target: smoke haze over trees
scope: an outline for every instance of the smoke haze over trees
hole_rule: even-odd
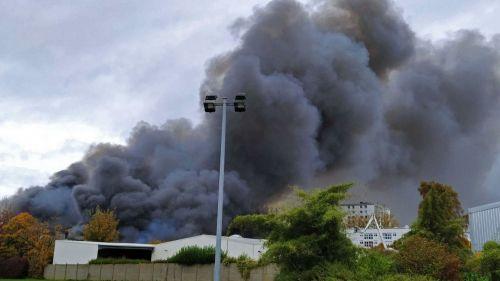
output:
[[[453,185],[467,205],[500,197],[500,192],[488,185],[500,177],[499,143],[500,53],[500,35],[487,40],[477,31],[459,31],[446,40],[434,43],[418,39],[390,1],[343,0],[315,1],[307,5],[290,0],[276,0],[256,10],[250,17],[237,20],[231,27],[231,32],[240,38],[240,46],[210,60],[207,65],[206,78],[200,88],[200,102],[207,93],[232,98],[239,92],[247,93],[247,113],[229,114],[225,196],[225,225],[236,215],[258,210],[283,193],[290,184],[308,185],[320,176],[332,181],[355,180],[369,193],[386,198],[386,203],[407,218],[412,215],[405,206],[417,203],[416,189],[420,180],[434,180]],[[50,184],[21,190],[7,201],[17,211],[27,211],[38,218],[63,224],[78,232],[89,217],[89,212],[97,207],[114,210],[120,222],[120,233],[126,241],[148,241],[152,239],[170,239],[194,234],[214,232],[217,195],[220,113],[209,114],[196,126],[186,119],[170,120],[160,126],[140,122],[134,129],[126,145],[98,144],[90,148],[82,160],[53,175]]]

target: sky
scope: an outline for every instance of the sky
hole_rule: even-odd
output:
[[[53,173],[80,159],[91,144],[100,142],[123,143],[136,122],[144,121],[159,125],[168,119],[185,117],[197,122],[202,114],[199,110],[198,90],[204,75],[206,62],[212,57],[231,49],[238,44],[238,39],[231,34],[228,28],[239,17],[249,16],[256,5],[266,5],[267,0],[220,0],[205,1],[179,0],[123,1],[119,0],[59,1],[36,0],[26,1],[0,1],[0,103],[0,197],[11,195],[20,187],[45,184]],[[500,0],[395,0],[397,5],[412,28],[420,38],[436,41],[445,38],[450,32],[465,28],[481,30],[487,37],[500,32]]]

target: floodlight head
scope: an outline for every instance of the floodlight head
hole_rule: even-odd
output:
[[[245,101],[246,99],[246,95],[243,93],[239,93],[241,94],[237,94],[235,97],[235,101]]]
[[[203,103],[205,112],[206,112],[210,113],[215,112],[215,104],[214,102],[206,101]]]
[[[217,96],[215,95],[207,95],[206,97],[205,95],[205,99],[204,104],[203,102],[205,112],[212,113],[210,112],[215,112],[215,108],[216,106],[215,101],[217,100]]]
[[[235,96],[234,106],[235,112],[244,112],[246,111],[246,107],[245,102],[246,98],[245,94],[239,94]]]

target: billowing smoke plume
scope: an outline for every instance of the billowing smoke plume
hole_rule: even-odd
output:
[[[248,93],[247,113],[229,115],[225,199],[225,224],[234,215],[258,210],[281,194],[289,184],[309,185],[319,177],[328,178],[330,182],[355,179],[371,193],[377,190],[401,214],[409,216],[408,205],[415,205],[414,190],[420,180],[440,180],[455,186],[468,204],[496,193],[484,187],[484,179],[496,177],[491,170],[497,158],[500,127],[498,120],[500,89],[499,37],[488,40],[475,31],[461,31],[446,41],[435,43],[418,40],[389,0],[324,0],[305,6],[292,0],[275,0],[232,27],[241,40],[236,49],[214,58],[209,63],[199,95],[214,94],[232,99],[237,92]],[[17,210],[27,210],[41,218],[77,227],[86,221],[91,210],[98,206],[116,210],[124,240],[168,239],[199,233],[213,233],[217,196],[220,113],[210,114],[196,127],[186,119],[168,121],[160,127],[139,122],[126,145],[99,144],[90,148],[83,160],[56,174],[47,186],[24,189],[8,200]]]

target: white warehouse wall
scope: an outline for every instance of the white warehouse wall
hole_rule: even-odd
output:
[[[475,207],[468,210],[469,218],[469,229],[472,245],[473,251],[481,251],[485,242],[491,241],[495,241],[500,242],[500,202],[495,202],[497,203],[493,203]]]
[[[189,246],[198,246],[200,247],[211,246],[215,247],[216,237],[212,235],[201,235],[192,237],[166,242],[156,245],[155,249],[152,256],[152,260],[164,260],[176,254],[181,248]],[[222,237],[222,242],[221,247],[223,251],[227,252],[228,256],[233,257],[237,257],[244,254],[253,259],[258,259],[265,250],[263,244],[265,240],[244,238],[237,236],[232,236],[230,237]]]
[[[97,258],[98,254],[98,244],[93,242],[78,241],[62,240],[56,240],[55,243],[54,255],[53,260],[53,264],[87,264],[91,260]]]

